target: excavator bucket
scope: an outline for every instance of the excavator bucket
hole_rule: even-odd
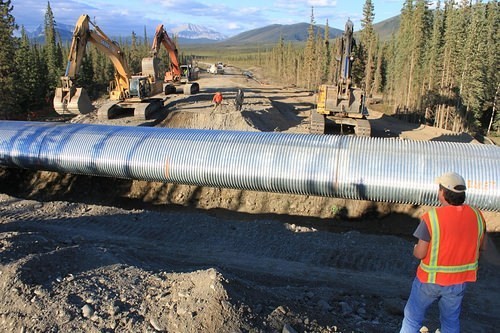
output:
[[[94,108],[86,91],[84,88],[75,88],[73,95],[71,92],[65,91],[61,88],[56,88],[56,90],[53,102],[54,108],[56,112],[62,115],[73,114],[77,115],[80,114],[86,114],[94,110]]]

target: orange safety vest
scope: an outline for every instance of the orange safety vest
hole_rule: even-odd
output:
[[[221,103],[223,98],[222,94],[220,93],[216,93],[213,98],[213,102],[217,104]]]
[[[417,269],[417,278],[423,283],[433,283],[444,286],[476,281],[478,265],[479,249],[483,239],[485,230],[485,224],[484,219],[480,211],[467,205],[457,206],[451,205],[432,209],[421,217],[426,224],[431,238],[426,256],[421,261]]]

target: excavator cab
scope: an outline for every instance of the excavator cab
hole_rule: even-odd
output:
[[[141,100],[151,96],[151,86],[147,76],[132,76],[130,81],[130,85],[129,89],[130,97],[133,98],[135,97]]]

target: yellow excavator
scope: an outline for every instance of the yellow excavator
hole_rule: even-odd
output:
[[[159,58],[144,58],[142,64],[143,70],[140,75],[131,75],[124,53],[118,44],[110,39],[100,28],[91,22],[89,16],[84,14],[80,16],[75,26],[65,74],[61,79],[62,87],[56,88],[53,104],[55,111],[62,115],[69,114],[85,114],[91,112],[94,108],[84,88],[74,86],[88,42],[94,44],[97,49],[107,55],[114,65],[115,71],[114,80],[109,83],[109,101],[105,103],[97,110],[98,119],[108,119],[118,115],[126,109],[133,109],[135,118],[140,120],[147,119],[149,115],[162,107],[165,99],[163,92],[163,84],[159,69]]]
[[[181,65],[179,61],[178,50],[175,44],[168,35],[164,28],[163,24],[159,24],[156,29],[151,50],[152,57],[143,59],[149,61],[157,57],[161,45],[163,45],[169,54],[170,64],[170,69],[165,72],[164,79],[164,90],[165,94],[177,93],[177,88],[180,87],[185,95],[197,94],[200,89],[198,83],[193,81],[198,79],[199,69],[192,64],[186,65]]]
[[[354,129],[354,133],[359,136],[371,136],[371,130],[370,124],[366,117],[368,114],[365,104],[365,94],[363,90],[353,86],[351,69],[354,58],[352,52],[352,48],[354,43],[353,34],[353,25],[352,21],[348,20],[340,43],[340,57],[337,58],[340,62],[337,68],[335,85],[320,85],[317,97],[317,106],[316,110],[311,110],[310,125],[310,133],[317,134],[324,134],[326,129],[326,119],[340,125],[342,130],[345,125]]]

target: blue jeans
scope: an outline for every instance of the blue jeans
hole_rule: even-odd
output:
[[[418,333],[422,325],[426,311],[431,304],[437,299],[440,313],[440,331],[443,333],[460,333],[460,319],[461,305],[466,287],[466,283],[448,286],[441,286],[436,284],[426,283],[421,283],[416,277],[413,282],[410,295],[404,310],[404,317],[400,333]]]

